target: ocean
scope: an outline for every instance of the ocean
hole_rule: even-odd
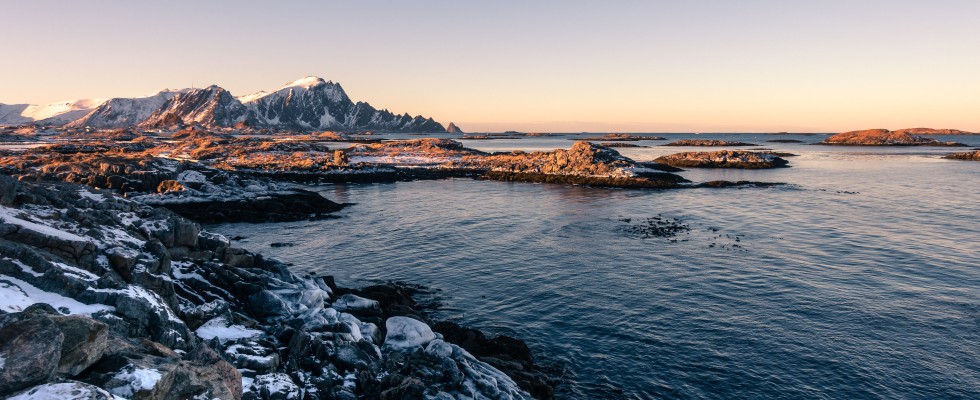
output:
[[[980,163],[938,158],[963,148],[812,146],[827,135],[657,134],[672,140],[685,138],[741,140],[792,153],[790,168],[767,170],[688,170],[678,174],[693,181],[736,180],[784,182],[789,185],[766,188],[627,190],[461,179],[373,184],[310,185],[332,201],[354,203],[333,219],[285,223],[213,225],[208,230],[242,238],[236,244],[292,264],[293,272],[333,275],[341,286],[360,286],[387,280],[411,281],[439,291],[444,305],[435,315],[493,334],[511,335],[527,342],[538,362],[564,372],[555,396],[565,399],[706,399],[724,398],[893,399],[980,399]],[[497,140],[464,140],[466,146],[488,151],[545,150],[573,145],[568,136]],[[713,150],[659,146],[665,141],[633,142],[654,147],[617,149],[623,154],[642,162],[674,152]],[[670,221],[684,227],[669,237],[639,234],[650,221]],[[937,137],[980,146],[980,136]],[[797,139],[808,143],[766,143],[772,139]],[[273,242],[293,242],[293,247],[270,247]]]

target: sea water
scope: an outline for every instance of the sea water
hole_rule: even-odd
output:
[[[208,229],[230,236],[245,236],[237,244],[293,264],[293,272],[334,275],[340,285],[353,286],[398,279],[441,290],[444,306],[436,315],[494,334],[505,334],[526,340],[538,362],[564,371],[556,397],[578,399],[715,398],[825,398],[829,399],[980,398],[980,163],[939,159],[958,148],[820,146],[764,142],[773,139],[799,139],[812,144],[827,136],[775,135],[663,135],[672,140],[709,138],[747,141],[799,155],[789,158],[791,167],[772,170],[688,170],[679,174],[695,182],[723,179],[786,182],[787,186],[760,188],[657,190],[617,190],[565,185],[496,182],[462,179],[381,184],[310,186],[333,201],[353,203],[337,219],[271,224],[222,224]],[[522,139],[465,141],[466,145],[488,151],[541,150],[572,146],[569,137],[530,137]],[[671,237],[647,237],[631,234],[630,227],[654,217],[674,219],[691,229]],[[713,150],[709,148],[662,147],[663,141],[635,142],[652,148],[619,148],[624,155],[643,161],[674,152]],[[980,136],[940,137],[980,146]],[[272,242],[292,242],[292,247],[269,247]]]

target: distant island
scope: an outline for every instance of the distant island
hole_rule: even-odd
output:
[[[871,129],[845,132],[834,135],[816,144],[827,145],[865,146],[965,146],[964,144],[953,142],[942,142],[932,138],[928,138],[920,135],[950,135],[955,134],[959,135],[972,134],[968,132],[950,129],[911,128],[892,131],[885,129]]]

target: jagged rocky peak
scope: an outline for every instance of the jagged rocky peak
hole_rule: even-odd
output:
[[[229,92],[215,84],[205,88],[188,90],[180,93],[165,102],[139,125],[146,127],[165,125],[169,122],[179,119],[183,123],[196,123],[206,126],[230,126],[245,120],[247,109]]]
[[[164,90],[150,96],[135,98],[115,98],[105,102],[91,110],[77,107],[73,114],[65,114],[58,124],[67,124],[71,128],[86,128],[109,129],[138,126],[142,128],[177,129],[184,125],[197,124],[207,127],[238,127],[243,126],[303,131],[327,130],[401,132],[445,132],[444,126],[432,119],[407,113],[399,114],[377,109],[365,102],[352,102],[340,84],[315,76],[309,76],[288,83],[273,92],[259,92],[237,98],[224,89],[215,85],[199,89]],[[24,117],[28,105],[0,105],[0,123],[23,124],[37,119]]]
[[[446,128],[446,132],[449,133],[461,134],[464,133],[454,122],[450,122],[450,123]]]

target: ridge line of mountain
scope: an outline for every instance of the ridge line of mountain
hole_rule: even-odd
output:
[[[62,125],[68,128],[111,129],[133,127],[148,129],[179,129],[192,125],[213,128],[241,127],[277,129],[295,131],[338,130],[346,131],[425,132],[446,132],[446,127],[430,117],[414,116],[408,113],[396,114],[384,109],[376,109],[367,102],[351,100],[340,84],[317,77],[307,77],[292,82],[272,92],[262,92],[236,97],[220,86],[172,90],[166,89],[146,97],[112,98],[101,102],[81,100],[62,102],[44,106],[35,106],[19,104],[0,104],[0,124],[23,124]],[[46,118],[33,118],[35,114],[42,114]],[[29,108],[34,114],[25,114]],[[61,104],[62,108],[51,108]]]

